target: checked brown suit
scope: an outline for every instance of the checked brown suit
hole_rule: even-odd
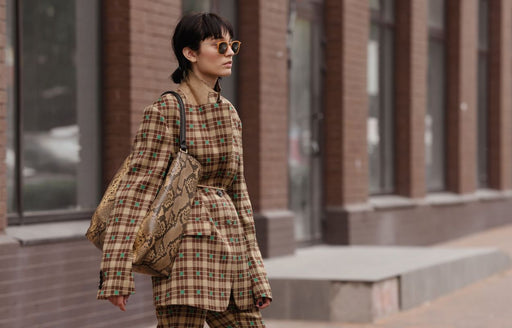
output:
[[[271,290],[256,239],[252,209],[244,177],[242,145],[242,124],[235,108],[225,99],[190,72],[188,79],[179,86],[178,91],[184,100],[186,111],[187,146],[189,151],[202,165],[199,185],[179,251],[169,277],[152,277],[154,304],[158,307],[174,304],[188,305],[211,311],[226,311],[232,293],[236,306],[242,310],[255,309],[255,299],[262,297],[272,298]],[[163,180],[165,169],[170,158],[178,151],[180,118],[176,99],[172,94],[166,94],[144,110],[143,119],[135,137],[131,151],[132,160],[130,173],[120,182],[115,206],[111,214],[104,243],[101,270],[103,281],[97,295],[98,299],[104,299],[114,295],[128,295],[135,292],[131,262],[133,241],[138,226]]]

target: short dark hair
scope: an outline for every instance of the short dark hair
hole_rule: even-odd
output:
[[[195,51],[199,51],[200,42],[210,37],[216,38],[222,38],[224,33],[228,32],[231,38],[233,38],[233,27],[227,20],[214,13],[206,13],[193,13],[184,15],[176,26],[173,36],[172,41],[173,50],[178,61],[178,67],[172,75],[172,79],[175,83],[179,83],[187,76],[188,72],[191,68],[191,63],[183,54],[183,48],[188,47]]]

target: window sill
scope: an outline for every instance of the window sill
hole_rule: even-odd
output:
[[[493,201],[511,199],[512,197],[512,190],[502,191],[490,189],[478,189],[475,193],[469,194],[458,194],[450,192],[435,192],[427,194],[424,198],[413,199],[397,195],[381,195],[369,197],[368,204],[375,210],[387,210],[405,208],[409,208],[421,205],[434,206],[447,206],[464,204],[472,202],[485,201]]]
[[[417,206],[418,204],[417,200],[397,195],[380,195],[378,196],[373,196],[369,198],[369,202],[372,207],[376,210],[384,210],[405,208],[409,208]]]
[[[7,227],[5,230],[6,235],[17,240],[21,245],[26,246],[65,241],[78,240],[85,239],[85,234],[90,224],[90,220],[79,220],[79,221],[33,224],[28,225]]]
[[[487,201],[502,200],[507,199],[512,197],[512,195],[511,191],[501,191],[493,189],[478,189],[475,193],[476,197],[481,201]]]
[[[477,201],[478,197],[474,194],[458,194],[450,192],[435,192],[427,194],[425,198],[425,204],[433,206],[440,206],[464,204],[467,203]]]

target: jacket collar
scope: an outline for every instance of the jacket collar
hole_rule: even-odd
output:
[[[221,103],[221,95],[220,97],[221,88],[218,79],[214,89],[208,86],[206,82],[198,77],[192,70],[189,70],[187,75],[185,79],[181,82],[178,88],[183,92],[187,100],[193,105],[198,105],[216,103]]]

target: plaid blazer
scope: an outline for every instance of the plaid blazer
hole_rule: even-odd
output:
[[[187,142],[189,151],[202,165],[198,189],[184,233],[184,237],[170,275],[166,277],[152,277],[154,301],[155,306],[182,304],[214,311],[222,311],[227,308],[232,290],[236,305],[243,310],[254,308],[256,299],[260,297],[272,298],[270,286],[256,239],[252,208],[244,177],[242,142],[242,123],[234,107],[216,91],[210,88],[190,71],[188,78],[178,88],[186,106]],[[116,203],[109,219],[103,250],[100,275],[100,287],[97,294],[97,299],[104,299],[114,295],[127,295],[135,293],[133,275],[131,266],[133,241],[139,224],[163,182],[167,163],[179,149],[179,127],[181,123],[176,98],[168,93],[145,108],[141,124],[136,134],[131,151],[131,170],[120,183],[116,198]]]

